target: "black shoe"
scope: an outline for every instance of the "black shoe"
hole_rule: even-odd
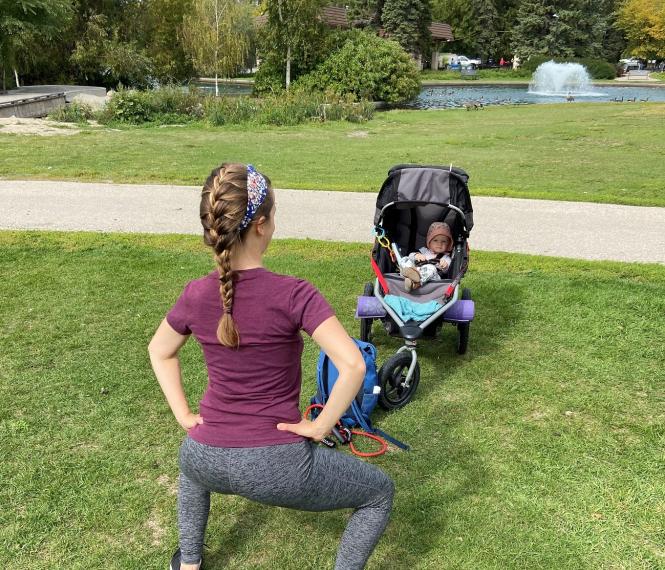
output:
[[[170,564],[170,570],[180,570],[181,566],[181,550],[178,548],[173,555]],[[199,564],[199,568],[203,567],[202,566],[202,560]]]

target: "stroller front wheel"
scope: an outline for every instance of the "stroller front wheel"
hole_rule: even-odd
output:
[[[381,388],[379,399],[379,405],[386,410],[394,410],[402,407],[408,403],[413,397],[418,386],[420,378],[420,368],[418,363],[416,362],[411,378],[407,385],[406,381],[412,360],[410,351],[404,351],[394,355],[384,363],[379,372],[379,380]]]

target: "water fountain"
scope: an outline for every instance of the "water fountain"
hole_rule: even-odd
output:
[[[549,61],[542,64],[537,68],[529,85],[529,92],[538,95],[565,97],[569,96],[596,95],[592,90],[591,79],[585,67],[577,63],[556,63],[553,61]]]

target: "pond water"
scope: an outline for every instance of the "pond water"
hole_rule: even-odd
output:
[[[479,103],[483,105],[548,104],[566,102],[567,94],[551,95],[535,92],[530,92],[526,86],[493,86],[484,85],[470,86],[437,86],[424,88],[416,99],[405,106],[409,108],[425,109],[452,108],[464,107],[474,103]],[[595,85],[590,92],[575,93],[571,102],[604,102],[651,101],[665,101],[665,88],[637,86],[619,87],[600,85]]]
[[[252,83],[231,83],[220,81],[219,84],[219,91],[221,95],[249,95],[252,93],[253,85]],[[208,94],[215,95],[215,87],[214,83],[207,83],[195,83],[196,88]]]
[[[447,86],[424,87],[416,99],[405,105],[406,108],[427,109],[461,108],[476,103],[484,105],[548,104],[566,102],[567,94],[549,95],[536,92],[530,92],[526,86],[499,86],[481,85]],[[574,93],[574,102],[601,102],[653,101],[665,101],[665,88],[637,86],[621,87],[591,85],[591,91],[580,93]],[[220,82],[220,95],[250,95],[252,91],[252,83],[242,83],[244,84]],[[208,93],[214,94],[214,84],[200,83],[195,86]]]

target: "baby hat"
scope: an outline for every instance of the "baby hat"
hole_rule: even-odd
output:
[[[429,250],[431,240],[437,236],[445,236],[449,238],[451,247],[452,249],[453,239],[452,234],[450,228],[447,223],[441,222],[434,222],[429,227],[426,239],[426,246]]]

